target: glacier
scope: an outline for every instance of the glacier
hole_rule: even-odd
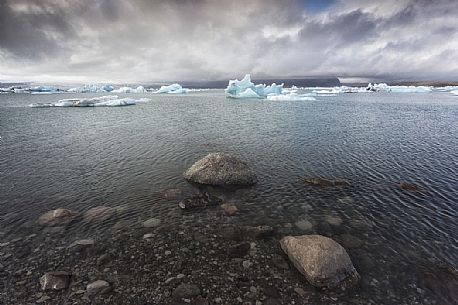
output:
[[[162,86],[156,91],[153,93],[159,94],[163,93],[176,94],[184,94],[189,92],[189,89],[185,88],[183,88],[180,84],[176,83],[169,85],[164,85]]]
[[[34,103],[29,105],[29,107],[36,108],[59,107],[113,107],[134,105],[138,103],[147,102],[151,100],[147,98],[136,99],[130,98],[120,98],[114,94],[110,96],[104,96],[92,98],[80,98],[62,99],[55,103]]]
[[[282,94],[284,84],[278,85],[274,83],[269,86],[262,84],[255,85],[251,80],[250,74],[246,74],[242,80],[234,79],[236,80],[230,80],[227,87],[225,91],[228,97],[233,98],[265,98],[269,95],[278,95]]]

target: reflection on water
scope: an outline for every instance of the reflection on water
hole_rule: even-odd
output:
[[[2,241],[29,235],[39,230],[35,222],[39,215],[49,210],[61,207],[83,212],[102,204],[116,209],[116,217],[96,225],[76,221],[64,231],[69,236],[109,236],[118,229],[141,226],[142,222],[152,217],[160,219],[163,225],[180,228],[218,222],[236,225],[269,225],[286,234],[316,233],[331,236],[346,247],[362,277],[362,288],[382,285],[399,287],[408,283],[412,265],[420,266],[441,264],[456,267],[458,255],[457,217],[458,191],[458,99],[445,94],[352,94],[318,98],[315,102],[284,102],[249,100],[227,100],[219,90],[180,96],[152,96],[152,102],[128,107],[117,108],[57,109],[33,109],[25,106],[31,103],[46,102],[67,98],[66,94],[42,96],[20,94],[0,96],[0,226]],[[255,187],[233,191],[209,190],[236,204],[239,210],[235,216],[228,217],[215,208],[183,215],[174,199],[163,190],[174,189],[185,192],[195,189],[182,178],[182,172],[201,156],[214,151],[228,152],[241,157],[256,170],[260,182]],[[300,177],[323,177],[329,179],[346,179],[350,186],[322,187],[304,184]],[[399,183],[411,183],[422,189],[401,188]]]

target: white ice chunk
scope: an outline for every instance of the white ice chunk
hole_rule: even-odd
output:
[[[177,94],[181,94],[188,93],[189,89],[185,88],[183,88],[180,84],[176,83],[169,85],[164,85],[159,88],[155,93],[159,94],[164,93]]]
[[[458,96],[458,90],[454,90],[450,91],[451,94],[457,96]]]
[[[144,93],[148,91],[142,86],[138,86],[137,88],[126,87],[122,87],[118,89],[113,90],[112,92],[115,93]]]
[[[385,83],[376,84],[372,84],[370,82],[366,88],[367,91],[378,92],[383,92],[404,93],[425,93],[432,92],[433,87],[427,86],[390,86]]]

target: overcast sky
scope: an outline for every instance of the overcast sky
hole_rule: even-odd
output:
[[[0,81],[72,82],[77,83],[100,82],[138,82],[178,80],[219,80],[242,76],[246,73],[263,76],[334,76],[358,79],[363,78],[430,80],[458,80],[458,0],[381,0],[377,1],[357,0],[284,0],[232,0],[228,1],[194,0],[0,0]]]

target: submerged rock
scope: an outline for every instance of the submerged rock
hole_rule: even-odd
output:
[[[418,185],[411,183],[400,183],[399,187],[403,190],[404,190],[416,193],[422,193],[423,191],[423,189]]]
[[[161,224],[161,220],[156,218],[153,218],[149,219],[143,222],[143,227],[150,228],[156,227],[160,225]]]
[[[192,182],[203,184],[219,186],[254,185],[257,181],[256,174],[252,171],[246,163],[235,157],[222,153],[212,153],[193,164],[184,174],[184,178]]]
[[[235,214],[238,210],[237,206],[235,204],[231,203],[224,203],[219,206],[225,211],[227,215],[231,216]]]
[[[71,274],[67,272],[63,271],[55,271],[51,272],[47,272],[40,278],[40,282],[42,290],[59,290],[66,289],[69,285]]]
[[[113,208],[106,206],[99,206],[92,208],[85,212],[83,216],[83,217],[86,222],[102,222],[107,220],[114,216],[116,210]]]
[[[418,282],[419,286],[425,289],[432,291],[435,295],[440,301],[438,304],[450,305],[455,304],[458,299],[458,271],[454,268],[450,266],[442,265],[422,265],[417,267],[417,272]]]
[[[318,177],[304,177],[306,178],[302,178],[303,183],[307,185],[310,185],[322,187],[339,187],[350,186],[350,184],[348,181],[339,179],[335,180],[326,179]]]
[[[338,236],[337,235],[337,239],[341,245],[348,249],[357,248],[361,247],[363,243],[360,239],[350,234],[345,233]]]
[[[77,240],[68,246],[68,250],[69,249],[73,251],[80,252],[84,250],[93,246],[94,246],[95,242],[93,239],[80,239],[82,240]]]
[[[194,195],[185,198],[181,201],[179,203],[180,208],[186,210],[199,209],[203,209],[209,206],[215,206],[222,203],[222,199],[205,192]]]
[[[37,221],[38,224],[46,226],[55,226],[67,224],[74,220],[80,216],[80,213],[77,212],[72,210],[61,208],[57,208],[59,209],[52,210],[45,213],[40,216]]]
[[[306,232],[311,231],[313,228],[313,224],[309,221],[305,219],[301,219],[301,220],[296,221],[294,225],[299,229]]]
[[[341,225],[343,222],[343,221],[339,216],[331,215],[326,215],[325,218],[325,220],[329,225],[337,227]]]
[[[306,278],[312,285],[321,288],[327,288],[348,287],[355,283],[359,280],[359,275],[353,265],[345,249],[336,242],[329,238],[319,235],[303,235],[301,236],[288,236],[281,239],[280,243],[281,247],[294,265]]]

